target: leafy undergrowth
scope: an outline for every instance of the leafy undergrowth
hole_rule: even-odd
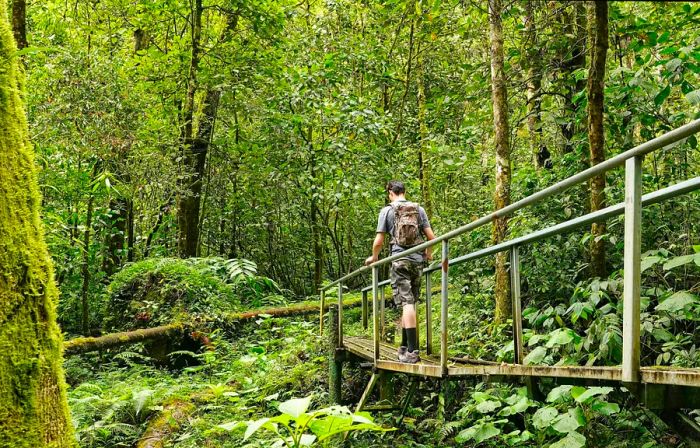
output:
[[[279,411],[289,408],[289,400],[309,397],[307,414],[334,420],[340,418],[368,429],[350,433],[345,441],[338,435],[315,441],[322,446],[374,447],[379,446],[423,447],[475,446],[480,447],[521,446],[579,447],[584,446],[639,447],[672,446],[652,415],[635,404],[635,400],[623,389],[566,387],[543,382],[539,399],[525,397],[525,389],[507,385],[483,385],[476,379],[454,382],[442,389],[437,381],[423,382],[401,426],[395,432],[375,432],[397,426],[395,415],[378,413],[370,420],[352,419],[346,410],[328,409],[326,340],[319,337],[316,317],[280,319],[261,316],[256,322],[239,327],[235,337],[217,332],[211,335],[212,349],[195,355],[202,363],[176,371],[152,366],[136,347],[112,356],[86,355],[66,360],[66,371],[72,387],[68,393],[81,447],[111,447],[134,446],[152,419],[179,402],[190,405],[182,422],[169,422],[172,432],[165,446],[181,447],[269,447],[278,440],[269,424],[280,421],[293,421]],[[509,324],[493,326],[489,292],[465,295],[450,289],[451,355],[508,361]],[[554,307],[561,312],[552,317],[553,326],[535,326],[536,332],[528,332],[529,342],[538,333],[552,360],[578,349],[577,362],[586,359],[586,346],[561,335],[568,324],[581,333],[584,315],[572,324],[571,319],[578,308]],[[343,393],[351,408],[367,382],[368,372],[345,365]],[[363,334],[360,308],[345,309],[345,333]],[[582,297],[589,299],[594,291],[608,291],[613,279],[607,285],[581,284],[570,303],[578,303]],[[393,380],[399,395],[404,392],[407,378],[399,375]],[[387,310],[387,332],[392,333],[396,310]],[[434,300],[434,330],[439,328],[439,304]],[[258,421],[261,429],[252,433],[250,422]],[[348,301],[360,297],[356,294],[345,294]],[[539,345],[531,342],[529,354]]]
[[[106,361],[93,354],[66,360],[67,375],[73,386],[69,392],[70,403],[82,447],[103,447],[132,446],[143,431],[145,422],[168,403],[178,399],[195,402],[196,408],[185,425],[176,432],[169,443],[179,447],[242,447],[242,436],[222,430],[217,425],[234,420],[256,419],[262,415],[275,412],[278,403],[292,397],[313,395],[314,406],[325,401],[325,361],[321,341],[317,336],[317,322],[262,318],[243,328],[233,343],[218,334],[212,335],[213,349],[197,355],[202,363],[176,372],[154,367],[132,347],[133,351],[120,353]],[[251,442],[250,446],[265,446],[265,442]]]

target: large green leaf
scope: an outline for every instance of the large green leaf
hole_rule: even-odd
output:
[[[553,407],[544,407],[537,410],[533,416],[532,422],[535,428],[542,429],[551,426],[555,419],[558,417],[559,413],[557,409]]]
[[[609,416],[620,412],[620,406],[616,403],[612,403],[604,401],[597,401],[592,404],[592,409],[599,413],[603,415]]]
[[[493,422],[484,423],[475,425],[462,431],[457,435],[456,440],[461,443],[471,440],[474,440],[477,444],[496,436],[501,433],[500,429],[495,427]]]
[[[581,448],[585,447],[586,443],[586,438],[581,434],[577,432],[569,432],[565,437],[554,443],[549,446],[549,448]]]
[[[244,440],[246,440],[250,437],[256,432],[270,421],[270,418],[263,418],[249,423],[244,435]]]
[[[280,412],[287,414],[297,419],[301,414],[305,413],[309,406],[311,401],[311,397],[304,397],[306,398],[291,399],[287,401],[280,403],[278,408]]]
[[[680,291],[675,293],[656,306],[655,310],[661,311],[676,312],[682,310],[688,306],[695,303],[697,300],[697,296],[686,291]]]
[[[480,403],[476,406],[476,410],[481,413],[484,414],[490,413],[499,408],[501,405],[500,401],[492,400],[487,400],[489,401],[484,401]]]
[[[669,270],[683,265],[688,264],[693,262],[697,255],[698,254],[689,254],[691,255],[686,255],[674,257],[667,261],[663,266],[664,270]]]
[[[540,364],[545,357],[547,353],[546,348],[542,347],[537,347],[529,353],[523,360],[524,365],[535,364]]]
[[[685,96],[687,101],[694,105],[696,105],[700,104],[700,89],[699,89],[687,93]]]
[[[604,396],[609,394],[614,389],[611,387],[588,387],[584,392],[580,394],[575,394],[572,389],[572,397],[574,397],[577,402],[581,403],[585,403],[594,397],[602,395]]]
[[[546,345],[547,348],[551,348],[556,346],[568,344],[573,341],[576,336],[575,332],[570,329],[566,328],[561,328],[552,332],[551,336]]]
[[[581,425],[576,417],[570,413],[559,416],[552,426],[557,432],[564,433],[569,433],[574,431],[581,426]]]
[[[570,396],[570,392],[573,387],[572,385],[563,385],[555,388],[550,391],[547,396],[546,399],[547,402],[556,402],[562,399]]]
[[[641,272],[645,271],[655,264],[661,261],[663,257],[657,256],[647,256],[641,260]]]
[[[654,98],[654,102],[656,106],[660,106],[667,99],[670,94],[671,91],[671,87],[672,86],[668,85],[660,91],[659,92]]]

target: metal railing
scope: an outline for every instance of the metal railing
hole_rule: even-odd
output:
[[[520,269],[519,246],[534,242],[612,217],[624,214],[623,345],[622,382],[639,382],[640,354],[640,308],[639,304],[641,275],[640,265],[641,247],[641,211],[643,205],[649,205],[700,189],[700,177],[696,177],[642,196],[641,174],[643,157],[649,153],[676,143],[700,131],[700,118],[598,164],[499,210],[426,242],[358,269],[324,286],[321,290],[321,326],[326,290],[338,286],[338,316],[339,346],[343,347],[343,283],[371,270],[372,274],[371,286],[363,289],[363,326],[367,328],[367,293],[372,290],[372,299],[374,360],[375,366],[379,360],[380,326],[384,328],[384,299],[383,288],[389,281],[379,281],[379,267],[410,254],[422,251],[441,243],[441,260],[424,269],[426,289],[426,344],[428,355],[432,349],[432,300],[431,273],[441,269],[440,363],[443,375],[447,375],[448,347],[448,283],[450,266],[505,251],[510,251],[510,268],[515,364],[523,364],[522,320],[520,296]],[[625,163],[625,201],[568,221],[452,259],[449,258],[449,241],[454,238],[529,206]]]

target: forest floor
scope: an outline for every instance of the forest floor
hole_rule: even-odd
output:
[[[237,422],[254,420],[277,414],[278,403],[293,398],[312,397],[311,410],[328,406],[328,362],[325,337],[318,336],[318,317],[272,318],[263,316],[241,327],[234,337],[216,331],[211,337],[213,348],[196,355],[200,364],[176,370],[155,366],[135,345],[112,356],[89,354],[67,358],[65,366],[70,385],[69,399],[81,447],[135,446],[140,439],[166,434],[166,446],[189,448],[267,447],[272,445],[271,433],[262,432],[244,442],[244,429],[229,430]],[[473,380],[452,384],[451,414],[444,421],[437,418],[438,401],[443,400],[438,383],[425,383],[400,427],[387,438],[384,433],[362,432],[352,433],[344,444],[338,436],[328,446],[375,447],[379,446],[408,447],[466,446],[455,441],[456,433],[478,420],[469,402],[474,393],[501,395],[504,403],[519,393],[514,386],[487,386]],[[670,446],[646,429],[647,425],[635,410],[623,408],[623,412],[591,422],[588,446],[633,447]],[[486,310],[478,300],[455,300],[464,297],[453,291],[454,315],[459,317],[463,330],[454,335],[455,340],[463,341],[460,352],[473,357],[496,357],[495,353],[506,344],[507,334],[485,338],[482,326],[486,318],[475,310]],[[356,402],[369,377],[369,372],[345,365],[343,395],[346,400]],[[361,334],[360,308],[353,308],[345,312],[347,334]],[[512,446],[545,446],[556,439],[556,433],[541,432],[540,439]],[[396,425],[396,415],[375,413],[375,421],[389,428]],[[164,429],[153,428],[160,415]],[[402,378],[396,379],[400,391]]]

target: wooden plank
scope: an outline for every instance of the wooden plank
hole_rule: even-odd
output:
[[[368,384],[363,393],[356,409],[356,412],[360,412],[368,400],[372,391],[373,391],[379,375],[378,373],[373,373]]]
[[[641,273],[640,267],[641,249],[641,211],[642,181],[641,177],[642,165],[642,156],[637,156],[626,161],[625,177],[624,262],[623,317],[623,347],[622,380],[630,383],[639,381],[640,355],[640,295]]]
[[[621,369],[618,367],[595,367],[573,366],[528,366],[513,364],[501,364],[499,365],[492,365],[458,366],[449,367],[448,372],[449,376],[493,375],[498,376],[527,376],[596,379],[610,381],[619,381],[621,377]]]
[[[680,386],[691,386],[700,387],[700,369],[686,369],[667,367],[644,367],[640,368],[640,382],[651,384],[664,384]]]
[[[414,375],[418,375],[436,377],[442,377],[442,367],[438,365],[421,362],[413,364],[403,363],[396,361],[379,360],[377,363],[377,368],[379,369],[405,373]]]
[[[596,380],[617,382],[622,381],[622,371],[620,366],[599,367],[571,366],[528,366],[513,364],[501,364],[495,363],[478,365],[455,362],[448,366],[448,376],[479,376],[483,375],[507,377],[511,376],[567,378]],[[700,387],[700,369],[684,369],[669,367],[642,367],[639,372],[642,383]],[[372,340],[365,338],[347,336],[345,340],[345,347],[347,351],[363,359],[374,360]],[[398,368],[394,364],[402,364],[395,361],[396,347],[383,343],[379,347],[381,365],[396,371],[419,374],[420,369],[404,368]],[[438,369],[441,367],[440,360],[426,356],[421,361],[421,365],[432,366]],[[442,376],[429,374],[429,376]]]

